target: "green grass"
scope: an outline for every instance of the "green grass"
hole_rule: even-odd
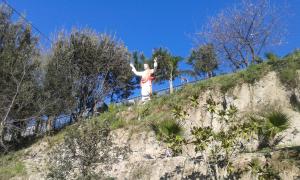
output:
[[[219,90],[223,93],[229,93],[235,87],[244,83],[252,84],[258,81],[270,71],[276,71],[282,83],[288,88],[293,88],[300,84],[300,82],[296,82],[296,75],[297,70],[300,70],[300,51],[296,51],[281,59],[271,60],[273,61],[268,60],[256,65],[251,65],[246,69],[233,73],[219,76],[204,80],[192,85],[188,85],[181,89],[170,95],[159,96],[154,96],[151,101],[143,105],[135,105],[129,106],[123,105],[119,106],[113,105],[109,105],[109,111],[101,114],[101,115],[95,118],[100,121],[106,121],[110,122],[111,128],[114,129],[122,128],[131,126],[146,127],[150,124],[158,124],[161,122],[166,122],[173,118],[172,111],[175,105],[180,106],[184,108],[188,107],[191,103],[190,97],[201,94],[201,93],[208,89],[212,89]]]
[[[283,60],[279,60],[271,63],[269,63],[273,70],[277,72],[282,83],[291,88],[296,88],[300,83],[297,78],[298,74],[297,75],[297,70],[300,70],[300,52],[299,50],[283,58]]]
[[[160,122],[174,118],[172,117],[172,109],[174,105],[178,106],[187,107],[192,103],[189,97],[201,94],[201,93],[208,89],[212,89],[219,90],[223,93],[227,93],[236,86],[245,83],[254,83],[271,71],[275,71],[284,85],[289,88],[294,88],[300,84],[297,80],[296,76],[297,74],[297,70],[300,70],[300,51],[296,51],[283,58],[270,61],[266,61],[260,64],[252,65],[246,69],[230,74],[222,75],[198,82],[197,84],[188,85],[181,89],[170,95],[158,96],[160,97],[154,96],[152,100],[141,106],[135,105],[129,107],[125,105],[118,106],[114,105],[109,105],[109,111],[101,114],[101,116],[93,117],[100,121],[110,121],[112,130],[129,126],[145,126],[152,122]],[[80,122],[65,128],[60,132],[52,136],[48,136],[48,141],[52,144],[56,144],[62,141],[66,130],[70,128],[75,128],[82,123]],[[291,104],[293,101],[296,109],[299,105],[298,101],[292,99]]]
[[[109,111],[101,114],[102,115],[92,118],[97,121],[106,121],[110,123],[111,129],[126,128],[124,127],[133,126],[138,127],[139,130],[151,129],[149,124],[158,136],[176,136],[180,137],[182,133],[182,127],[174,119],[172,112],[174,105],[186,108],[192,103],[189,97],[201,94],[201,93],[208,89],[212,89],[219,90],[223,93],[228,93],[235,87],[244,83],[252,84],[258,81],[270,71],[274,71],[277,73],[281,83],[292,90],[299,87],[300,83],[297,79],[297,71],[300,70],[300,51],[296,51],[281,59],[275,59],[264,62],[260,64],[250,66],[246,69],[238,72],[214,77],[197,83],[192,85],[188,85],[181,89],[170,95],[158,96],[160,97],[154,96],[152,100],[144,105],[136,105],[130,106],[123,105],[119,106],[113,105],[109,105]],[[4,156],[0,156],[0,179],[8,179],[12,177],[26,174],[26,170],[24,165],[20,160],[22,156],[22,152],[15,152]],[[45,137],[51,146],[63,141],[65,135],[68,130],[85,124],[80,121],[79,122],[66,128],[54,135]],[[271,128],[276,132],[285,129],[285,125],[281,126],[281,122],[271,118],[270,123],[275,128]],[[290,103],[297,109],[300,107],[299,100],[292,98]]]
[[[126,126],[127,124],[127,122],[123,120],[116,120],[112,122],[110,126],[113,130],[116,129],[122,128]]]
[[[0,156],[0,179],[9,179],[13,177],[26,175],[26,169],[24,163],[20,160],[23,155],[24,155],[23,151],[17,151],[19,152],[8,153],[10,154]]]
[[[187,107],[191,104],[190,96],[198,95],[208,89],[212,89],[219,90],[223,93],[227,93],[235,87],[244,83],[252,84],[258,81],[270,71],[276,71],[282,83],[288,88],[292,88],[299,86],[300,82],[296,82],[296,75],[297,70],[300,70],[300,51],[296,51],[281,59],[265,61],[262,63],[254,65],[250,65],[247,69],[239,71],[238,72],[219,76],[204,80],[192,85],[188,85],[181,89],[170,95],[158,96],[160,97],[154,96],[152,100],[141,106],[136,105],[130,106],[131,110],[128,110],[129,106],[117,106],[111,105],[108,112],[102,114],[96,118],[109,120],[113,129],[124,127],[128,125],[146,125],[152,122],[160,122],[165,120],[172,119],[172,109],[174,105],[178,106]],[[129,113],[131,115],[126,114],[122,114],[124,111]]]

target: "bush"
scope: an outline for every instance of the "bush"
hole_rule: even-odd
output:
[[[63,144],[59,146],[49,155],[53,158],[50,159],[49,173],[47,177],[50,179],[68,179],[71,175],[75,178],[84,179],[95,179],[96,175],[96,172],[94,172],[95,165],[103,165],[106,167],[118,161],[118,158],[121,157],[125,158],[129,150],[127,147],[118,147],[113,144],[109,126],[110,124],[106,121],[102,122],[94,119],[92,119],[86,122],[85,122],[76,128],[75,127],[71,129],[66,133]],[[97,179],[106,177],[103,171],[97,173]],[[79,170],[78,174],[75,173],[75,169]]]

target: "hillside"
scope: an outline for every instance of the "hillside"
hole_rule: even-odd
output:
[[[221,179],[225,177],[229,179],[255,179],[259,178],[284,179],[295,179],[300,177],[300,60],[300,52],[296,51],[280,60],[272,59],[260,64],[251,66],[245,70],[208,79],[193,85],[188,85],[172,95],[157,97],[143,105],[122,106],[110,105],[109,111],[91,119],[81,121],[66,128],[58,133],[44,137],[27,148],[1,156],[0,179],[56,179],[71,179],[76,177],[88,179],[103,179],[108,178],[127,179]],[[286,125],[282,120],[287,120]]]

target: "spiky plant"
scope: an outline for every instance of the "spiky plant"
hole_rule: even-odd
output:
[[[267,127],[269,128],[270,134],[273,138],[277,133],[279,133],[287,129],[288,129],[289,125],[289,117],[285,113],[278,111],[273,111],[267,115]]]
[[[252,175],[256,175],[255,176],[259,174],[261,171],[261,164],[259,160],[260,159],[255,158],[251,160],[248,164],[248,171],[250,171]]]
[[[177,155],[181,153],[182,151],[182,146],[185,141],[183,137],[182,138],[183,129],[180,123],[179,123],[174,120],[163,120],[163,121],[156,123],[152,123],[151,126],[154,131],[155,132],[158,139],[168,144],[166,145],[172,150],[173,154],[173,155]]]
[[[182,126],[181,128],[180,124],[173,120],[165,120],[159,123],[159,128],[158,126],[160,133],[161,133],[167,136],[174,135],[181,135],[182,131]]]
[[[260,120],[262,123],[259,129],[259,134],[260,143],[259,148],[263,148],[267,147],[274,148],[278,143],[282,141],[283,137],[284,136],[278,136],[278,134],[289,128],[290,124],[289,116],[279,110],[275,110],[266,114],[262,120]]]

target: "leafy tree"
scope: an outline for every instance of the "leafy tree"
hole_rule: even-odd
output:
[[[143,69],[143,64],[149,64],[149,65],[152,69],[153,61],[151,59],[147,59],[145,55],[143,53],[136,51],[135,50],[132,54],[132,60],[134,65],[138,71],[142,71]]]
[[[6,147],[4,144],[5,141],[15,142],[19,142],[22,132],[27,126],[28,121],[39,116],[43,109],[42,106],[40,93],[41,88],[39,79],[40,69],[40,63],[38,59],[39,53],[37,46],[38,41],[37,37],[33,36],[31,31],[31,27],[21,20],[15,22],[12,17],[13,13],[11,9],[1,4],[0,9],[0,143],[0,147]],[[12,138],[5,139],[5,136]]]
[[[163,48],[157,48],[159,49],[155,49],[153,54],[152,57],[158,57],[158,68],[156,73],[157,75],[157,80],[160,81],[168,80],[169,81],[170,93],[173,93],[174,89],[173,86],[173,82],[176,77],[177,77],[184,72],[179,70],[179,63],[182,59],[181,57],[177,56],[173,56],[167,49]]]
[[[219,56],[228,60],[235,69],[246,67],[254,63],[258,63],[261,61],[259,57],[265,48],[271,46],[281,44],[283,32],[282,17],[283,13],[280,11],[285,8],[278,8],[268,0],[242,0],[241,2],[233,7],[224,10],[210,20],[204,29],[204,31],[198,34],[197,38],[201,38],[204,37],[205,41],[213,44],[216,49]]]
[[[74,114],[81,116],[85,112],[89,110],[92,114],[98,102],[103,102],[107,96],[121,98],[128,97],[134,87],[132,81],[132,77],[129,64],[129,54],[127,49],[122,42],[117,41],[108,35],[102,34],[97,34],[91,30],[86,29],[84,30],[73,30],[69,35],[67,34],[61,33],[54,45],[47,64],[46,66],[45,91],[47,92],[49,97],[53,97],[53,102],[61,102],[59,103],[53,103],[53,106],[49,110],[50,114],[56,116],[63,113],[68,113],[75,112]]]
[[[189,58],[188,59],[188,63],[192,65],[194,69],[195,75],[196,73],[199,77],[202,73],[206,73],[208,78],[212,77],[213,75],[213,70],[215,70],[218,66],[218,62],[216,53],[212,44],[208,44],[206,45],[200,46],[199,48],[195,49],[193,49],[191,54]]]

